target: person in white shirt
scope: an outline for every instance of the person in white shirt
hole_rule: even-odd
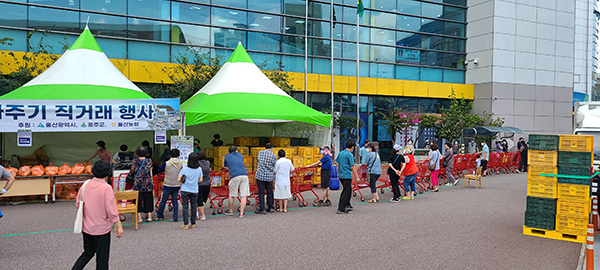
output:
[[[278,200],[279,208],[277,211],[287,213],[288,198],[292,197],[290,184],[290,173],[294,171],[294,167],[292,163],[289,159],[285,158],[285,150],[278,150],[278,155],[279,159],[275,164],[274,170],[275,172],[275,185],[274,198]]]

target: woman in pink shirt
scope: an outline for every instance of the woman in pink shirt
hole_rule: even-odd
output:
[[[89,181],[84,190],[84,194],[83,223],[82,230],[84,246],[84,251],[78,259],[72,269],[83,269],[90,260],[96,255],[96,269],[108,269],[109,261],[110,233],[114,223],[117,229],[116,235],[119,239],[123,234],[123,229],[120,221],[116,203],[115,195],[111,186],[107,184],[105,178],[109,176],[112,171],[112,167],[110,163],[103,161],[97,161],[94,165],[92,170],[94,178]],[[82,195],[80,190],[77,196],[76,206],[79,207]]]
[[[104,141],[99,141],[95,144],[97,144],[97,149],[93,156],[88,159],[89,160],[93,159],[94,157],[98,156],[100,160],[105,161],[111,163],[117,163],[113,160],[112,156],[113,157],[109,150],[106,147],[106,145]]]

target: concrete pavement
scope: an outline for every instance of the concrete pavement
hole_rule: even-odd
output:
[[[263,215],[248,214],[246,218],[219,216],[208,216],[207,220],[198,222],[197,228],[184,231],[180,229],[182,222],[163,221],[140,225],[137,231],[130,225],[126,226],[123,239],[112,238],[110,269],[182,269],[203,268],[224,269],[240,268],[251,269],[363,269],[367,268],[386,269],[576,269],[581,244],[522,235],[523,217],[526,205],[526,173],[484,177],[482,189],[462,188],[462,182],[456,187],[443,188],[437,193],[427,193],[413,200],[396,203],[387,202],[391,195],[389,191],[379,197],[383,200],[376,204],[361,203],[353,197],[354,211],[347,215],[335,215],[335,208],[295,208],[288,212]],[[82,236],[71,233],[75,214],[74,202],[60,202],[53,204],[0,205],[5,217],[0,220],[0,264],[14,269],[69,269],[82,251]],[[93,260],[86,269],[95,269]],[[297,203],[290,201],[290,207],[297,207]],[[246,212],[255,211],[252,204]],[[167,212],[165,217],[170,218],[172,213]]]

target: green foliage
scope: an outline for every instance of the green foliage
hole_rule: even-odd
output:
[[[54,46],[46,41],[47,36],[49,32],[45,31],[36,30],[28,32],[27,38],[28,50],[21,58],[12,52],[1,52],[4,58],[13,59],[5,62],[0,62],[0,67],[5,67],[12,71],[7,74],[0,74],[0,96],[8,93],[20,87],[40,74],[53,64],[59,58],[61,54],[69,48],[66,38],[57,45],[62,46],[59,54],[53,54],[54,50]],[[0,39],[0,45],[5,45],[12,46],[14,39],[5,37]],[[41,33],[39,41],[35,44],[31,44],[32,36],[37,33]]]
[[[148,94],[154,98],[180,98],[181,103],[185,101],[208,83],[218,72],[225,62],[223,56],[218,55],[212,57],[204,52],[188,46],[186,49],[186,54],[180,54],[173,59],[174,67],[162,69],[174,83],[172,84],[163,84],[157,85],[150,90]],[[293,91],[298,91],[290,81],[289,74],[283,71],[284,65],[280,62],[276,62],[275,67],[268,68],[269,61],[266,61],[257,67],[276,85],[289,94]]]
[[[394,108],[385,113],[382,113],[383,120],[387,122],[387,131],[393,141],[397,140],[396,139],[396,133],[405,133],[414,127],[418,125],[419,121],[419,114],[414,112],[410,112],[403,107],[399,108]]]
[[[444,108],[441,109],[442,115],[440,119],[440,126],[436,131],[439,136],[449,141],[457,141],[462,135],[463,129],[477,125],[478,125],[480,117],[473,115],[471,111],[473,106],[471,101],[464,98],[457,99],[453,91],[450,97],[451,101],[451,105],[448,109]]]
[[[500,127],[504,124],[504,120],[498,117],[494,118],[492,113],[483,112],[483,116],[476,116],[477,118],[477,123],[473,126],[487,126]],[[493,145],[492,142],[495,138],[497,136],[478,136],[474,139],[478,146],[481,142],[486,141],[488,145]]]
[[[357,128],[357,117],[352,115],[344,115],[334,114],[333,119],[333,128],[339,129],[341,138],[343,140],[349,140],[347,139],[355,140],[356,136],[349,131]],[[359,129],[365,126],[364,122],[360,119],[358,119],[359,123]]]

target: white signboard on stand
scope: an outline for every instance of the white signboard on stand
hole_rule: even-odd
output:
[[[155,134],[154,139],[155,139],[154,142],[156,144],[166,144],[167,139],[166,138],[167,136],[166,131],[156,130],[154,136]]]
[[[187,164],[188,158],[188,157],[194,150],[193,142],[194,138],[193,136],[171,136],[171,149],[178,149],[180,152],[179,160],[180,160],[185,164]]]
[[[31,147],[32,145],[32,131],[30,130],[18,130],[17,135],[17,145],[20,147]]]

